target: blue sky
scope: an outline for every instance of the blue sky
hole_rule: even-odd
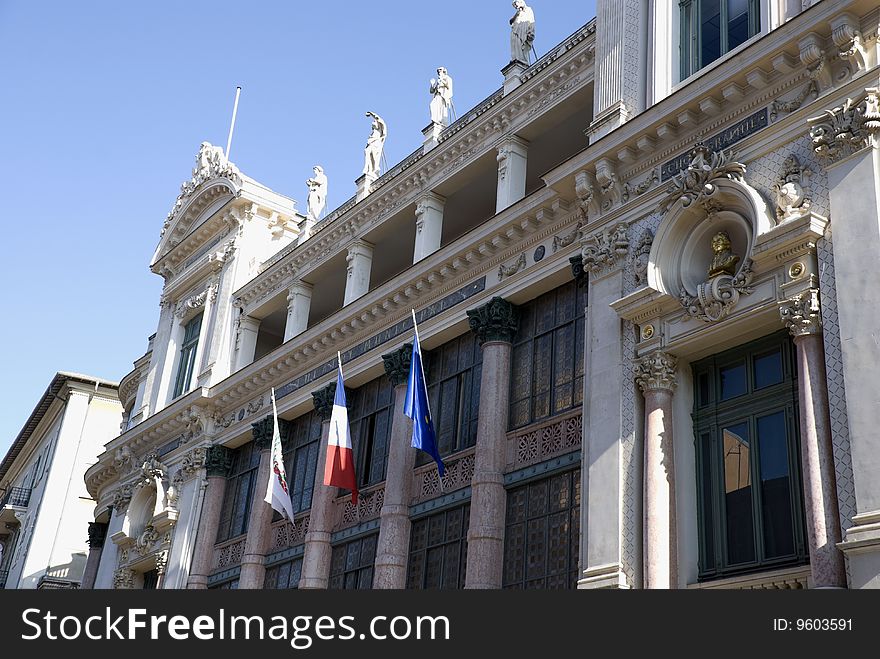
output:
[[[4,189],[2,220],[5,248],[0,264],[0,279],[6,287],[6,317],[0,325],[0,402],[0,455],[7,450],[56,371],[67,370],[118,380],[130,371],[157,325],[162,280],[147,269],[164,220],[192,166],[202,140],[225,146],[236,84],[243,87],[231,156],[244,173],[307,206],[305,183],[314,164],[322,164],[329,178],[328,212],[352,196],[363,165],[363,148],[370,126],[366,110],[378,112],[390,126],[384,153],[391,166],[419,147],[429,116],[428,82],[438,66],[446,66],[455,83],[455,103],[460,115],[502,85],[500,70],[509,60],[508,20],[514,11],[507,0],[446,0],[441,3],[394,1],[253,2],[153,0],[149,2],[0,0],[0,154],[0,176]],[[595,15],[595,0],[531,0],[537,22],[536,50],[543,54]]]

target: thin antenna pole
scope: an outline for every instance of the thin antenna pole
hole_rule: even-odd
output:
[[[227,162],[229,163],[231,146],[239,101],[241,91],[241,87],[237,85],[236,90],[233,112],[229,131],[225,154]]]

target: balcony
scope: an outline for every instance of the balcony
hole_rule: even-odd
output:
[[[17,488],[11,488],[5,492],[0,500],[0,523],[17,523],[16,513],[21,513],[26,510],[30,500],[31,494],[31,489],[15,487]]]

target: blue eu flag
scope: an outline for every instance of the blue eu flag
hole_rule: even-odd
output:
[[[439,475],[443,477],[445,470],[444,465],[439,453],[428,401],[427,388],[425,381],[417,330],[413,345],[413,349],[404,413],[413,420],[413,426],[412,447],[419,449],[427,453],[437,462]]]

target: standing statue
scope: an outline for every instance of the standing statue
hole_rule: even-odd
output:
[[[315,221],[319,220],[322,213],[326,205],[328,180],[321,166],[317,165],[313,167],[314,176],[306,181],[309,190],[307,202],[308,207],[307,212],[309,219]]]
[[[530,60],[530,54],[535,36],[535,19],[533,10],[528,6],[524,0],[514,0],[513,5],[516,11],[515,15],[510,19],[511,31],[510,39],[511,51],[511,61],[519,61],[528,64]]]
[[[380,163],[385,141],[387,136],[387,126],[380,116],[372,112],[367,112],[365,116],[373,118],[371,130],[365,149],[365,163],[363,173],[365,175],[378,177],[380,167]]]
[[[431,119],[433,123],[445,126],[448,124],[450,106],[452,105],[453,87],[453,82],[447,71],[443,66],[437,69],[438,79],[430,79],[430,91],[432,98],[430,106]]]

